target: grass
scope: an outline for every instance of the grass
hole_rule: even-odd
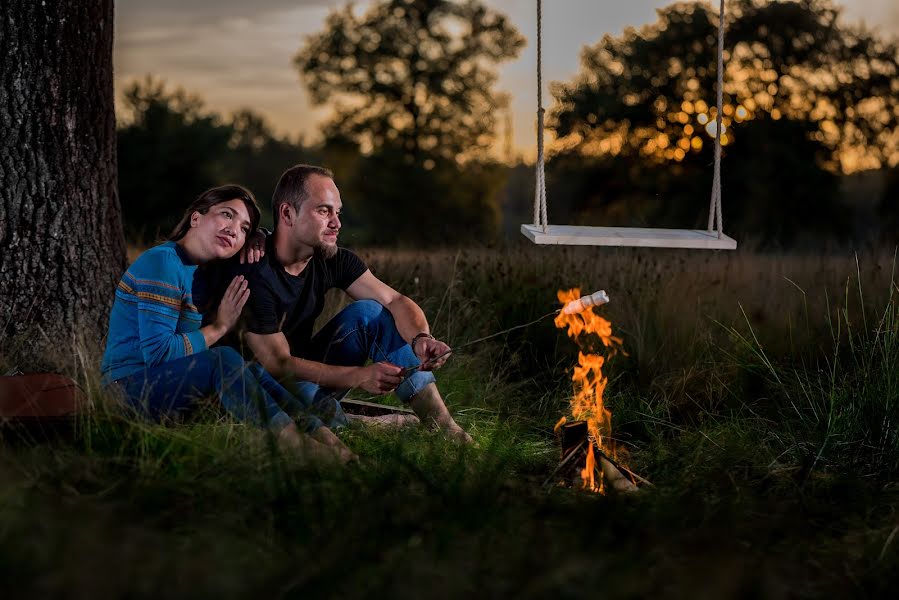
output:
[[[430,254],[370,252],[364,257],[382,277],[423,305],[438,335],[454,345],[537,317],[553,307],[557,288],[608,289],[613,302],[602,310],[625,340],[627,353],[612,360],[608,393],[616,438],[630,465],[657,485],[637,498],[604,497],[542,484],[559,459],[550,429],[564,409],[577,348],[548,321],[488,342],[454,358],[438,376],[443,395],[480,447],[461,448],[420,430],[392,433],[352,429],[341,436],[365,460],[357,468],[301,469],[277,455],[258,431],[211,416],[170,428],[131,421],[103,408],[82,424],[74,440],[24,444],[7,430],[0,453],[0,583],[15,596],[244,597],[252,593],[278,597],[335,596],[437,597],[483,596],[556,597],[882,597],[899,583],[899,486],[895,482],[899,461],[899,331],[892,255],[807,257],[747,253],[710,253],[514,248]],[[86,385],[95,377],[83,356],[68,367]],[[327,310],[337,311],[342,300],[334,297]],[[102,408],[109,401],[93,391]]]

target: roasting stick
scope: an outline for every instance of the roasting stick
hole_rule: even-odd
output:
[[[531,326],[549,317],[560,313],[571,314],[582,312],[594,306],[599,306],[609,302],[609,296],[603,289],[589,295],[581,297],[568,303],[561,308],[548,313],[528,323],[512,327],[462,344],[426,361],[420,365],[406,368],[403,372],[404,378],[426,365],[432,363],[449,354],[457,352],[465,348],[498,336],[509,333],[515,330]]]

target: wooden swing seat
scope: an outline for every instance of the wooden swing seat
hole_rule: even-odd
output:
[[[543,228],[530,224],[523,224],[520,231],[530,240],[537,245],[565,245],[641,247],[732,250],[737,248],[737,241],[723,233],[719,239],[717,232],[703,230],[649,228],[548,225],[544,233]]]

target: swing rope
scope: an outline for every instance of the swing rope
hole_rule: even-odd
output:
[[[547,216],[544,145],[544,119],[545,111],[542,100],[542,0],[537,0],[537,98],[538,102],[537,119],[537,150],[536,173],[536,183],[534,209],[534,226],[542,228],[545,234],[548,225]]]
[[[723,73],[724,69],[723,60],[724,32],[725,26],[725,0],[720,0],[717,58],[717,87],[715,145],[713,186],[709,212],[707,232],[711,233],[717,230],[717,235],[720,240],[723,230],[721,175],[721,148],[723,105]]]
[[[717,53],[717,82],[715,146],[713,187],[711,197],[707,232],[717,232],[718,239],[722,239],[723,231],[721,176],[721,147],[723,104],[723,78],[724,70],[723,57],[725,18],[725,0],[720,1]],[[545,234],[548,227],[545,170],[544,133],[545,127],[544,119],[545,113],[542,100],[542,0],[537,0],[537,141],[536,184],[534,206],[534,227],[540,227]]]

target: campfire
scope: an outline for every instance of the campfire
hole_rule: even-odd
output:
[[[572,377],[574,388],[570,403],[572,422],[564,415],[554,427],[562,446],[562,461],[547,481],[552,482],[558,474],[566,472],[580,464],[580,478],[583,489],[604,494],[606,482],[616,491],[628,492],[637,491],[637,482],[649,483],[619,463],[616,448],[611,435],[611,414],[604,404],[604,393],[609,380],[601,371],[607,361],[621,351],[622,340],[612,334],[611,323],[597,314],[592,307],[609,301],[604,292],[582,297],[578,288],[558,291],[558,297],[564,306],[555,319],[556,327],[567,329],[567,334],[579,344],[578,364],[574,369]],[[605,350],[605,355],[598,353]]]

